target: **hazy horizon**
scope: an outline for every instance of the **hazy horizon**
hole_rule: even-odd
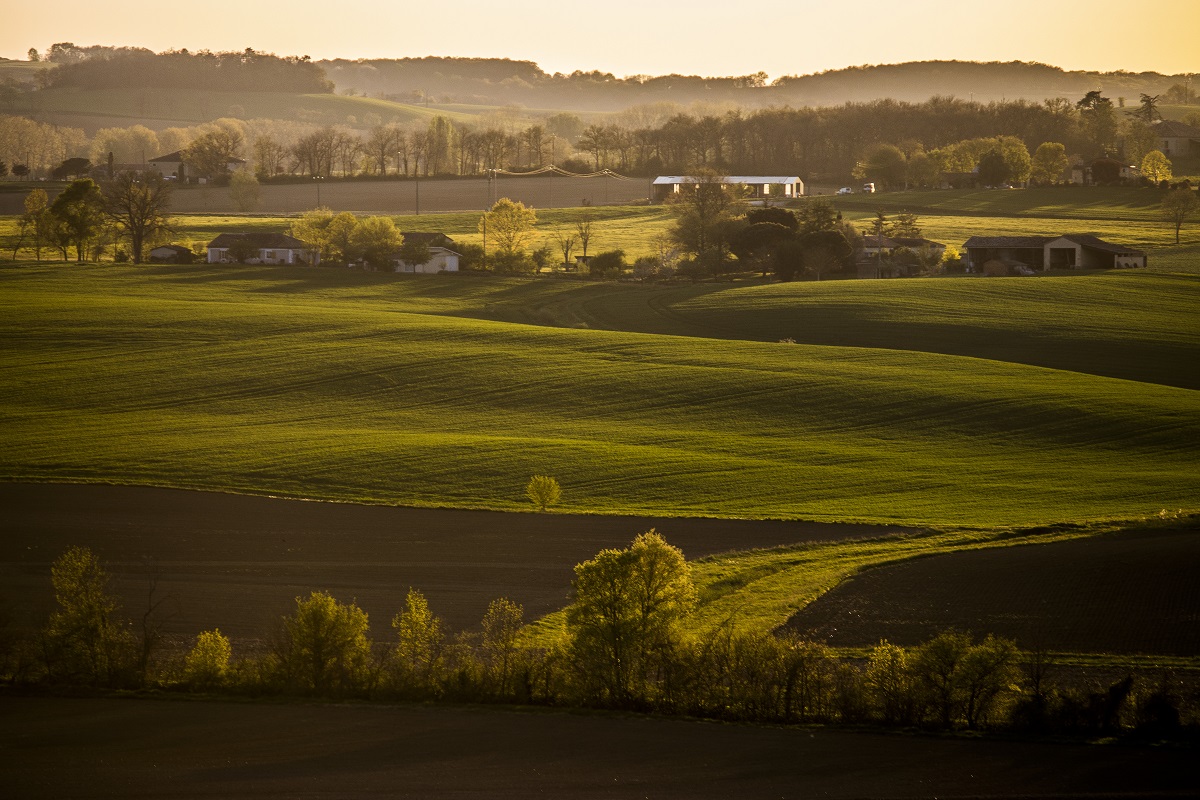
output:
[[[324,19],[326,5],[312,0],[250,4],[228,0],[211,0],[201,11],[190,5],[127,0],[103,6],[81,0],[61,0],[57,3],[9,9],[9,22],[0,33],[0,56],[24,60],[29,47],[44,52],[55,42],[143,47],[156,51],[175,49],[243,50],[247,47],[281,55],[309,55],[315,60],[423,57],[507,58],[535,62],[548,73],[599,70],[619,76],[681,74],[732,76],[766,72],[771,79],[857,66],[933,60],[1041,62],[1067,70],[1185,73],[1200,72],[1200,4],[1187,0],[1167,0],[1156,7],[1157,26],[1123,14],[1128,5],[1111,0],[1044,2],[1012,0],[1001,14],[980,3],[914,0],[902,6],[873,0],[858,3],[854,15],[812,2],[763,0],[748,14],[711,0],[654,3],[612,0],[600,6],[566,3],[551,8],[529,0],[511,0],[501,8],[475,0],[447,0],[425,8],[401,8],[372,0],[345,0],[337,5],[337,19]]]

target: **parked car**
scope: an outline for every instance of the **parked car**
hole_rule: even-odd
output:
[[[862,188],[862,192],[867,193],[876,193],[876,188],[874,183],[865,183]]]
[[[848,195],[853,193],[853,190],[849,187],[842,187],[837,191],[836,195]]]

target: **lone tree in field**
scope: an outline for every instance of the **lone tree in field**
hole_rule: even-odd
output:
[[[1163,198],[1160,209],[1161,216],[1175,226],[1176,245],[1180,244],[1180,231],[1185,221],[1200,209],[1200,201],[1196,193],[1185,187],[1181,187],[1171,191]]]
[[[1160,150],[1150,150],[1141,161],[1141,172],[1145,178],[1155,183],[1163,181],[1169,181],[1173,178],[1171,161]]]
[[[531,477],[525,493],[540,511],[546,511],[548,507],[557,504],[561,498],[561,487],[555,478],[547,476],[537,475]]]

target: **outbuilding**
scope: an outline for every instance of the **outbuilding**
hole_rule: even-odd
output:
[[[316,265],[320,263],[320,255],[298,239],[282,233],[222,233],[209,243],[207,249],[207,263],[231,263],[237,260],[229,256],[229,248],[239,245],[258,251],[256,255],[248,259],[246,263],[269,264],[307,264]]]
[[[804,192],[804,183],[798,176],[723,176],[715,178],[699,178],[692,176],[657,176],[653,182],[656,200],[661,203],[673,195],[678,195],[686,188],[697,188],[702,182],[713,181],[726,185],[744,185],[750,190],[750,199],[766,201],[775,200],[781,201],[802,196]]]

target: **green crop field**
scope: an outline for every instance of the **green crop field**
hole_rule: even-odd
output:
[[[1200,454],[1200,400],[1188,389],[975,358],[897,350],[657,336],[624,332],[542,328],[453,316],[453,307],[501,302],[520,282],[455,276],[418,280],[325,270],[23,266],[0,272],[4,443],[0,444],[0,474],[11,479],[141,483],[415,505],[519,509],[529,474],[554,474],[567,488],[563,511],[796,518],[963,525],[1025,525],[1060,520],[1117,519],[1194,506]]]

